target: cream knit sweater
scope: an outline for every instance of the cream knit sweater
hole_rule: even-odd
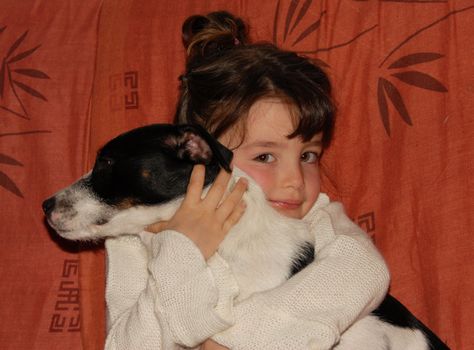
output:
[[[206,262],[197,247],[186,237],[178,232],[167,231],[151,236],[146,246],[139,236],[124,236],[107,239],[107,281],[106,292],[108,331],[105,348],[109,350],[133,349],[138,350],[177,349],[199,347],[199,344],[210,337],[231,349],[286,349],[331,349],[338,341],[341,334],[355,321],[371,312],[381,302],[388,288],[389,276],[385,263],[367,235],[345,215],[343,208],[339,203],[331,203],[326,195],[321,194],[314,206],[305,218],[315,235],[315,261],[277,288],[255,294],[237,304],[234,299],[238,292],[238,287],[226,262],[217,253]]]

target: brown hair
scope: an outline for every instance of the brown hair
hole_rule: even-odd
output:
[[[335,107],[331,97],[331,86],[328,78],[322,69],[307,58],[290,51],[282,50],[271,44],[265,43],[248,44],[246,25],[242,20],[225,11],[211,13],[205,16],[190,16],[183,24],[183,43],[187,51],[186,72],[180,77],[181,81],[180,94],[175,119],[176,123],[198,124],[204,127],[215,137],[219,137],[246,118],[250,107],[261,98],[270,97],[278,97],[296,106],[295,131],[287,137],[291,138],[299,136],[306,142],[319,132],[323,132],[323,145],[327,146],[332,135]]]

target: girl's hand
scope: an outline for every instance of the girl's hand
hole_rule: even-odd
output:
[[[211,339],[208,339],[201,345],[200,350],[227,350],[229,349],[215,342]]]
[[[204,183],[205,169],[204,165],[195,165],[192,173],[185,197],[180,207],[174,215],[169,221],[161,221],[147,227],[146,230],[157,233],[167,229],[174,230],[185,235],[190,239],[198,246],[206,260],[215,253],[219,245],[223,240],[228,232],[238,221],[244,212],[245,208],[245,204],[241,199],[247,188],[247,182],[244,178],[239,180],[230,194],[223,200],[227,185],[231,175],[222,170],[220,172],[205,198],[201,199],[202,191]]]

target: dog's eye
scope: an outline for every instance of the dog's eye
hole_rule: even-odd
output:
[[[104,166],[109,166],[113,165],[114,162],[113,159],[105,157],[102,157],[98,159],[98,161],[99,165]]]

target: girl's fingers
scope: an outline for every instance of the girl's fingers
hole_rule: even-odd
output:
[[[190,178],[189,184],[188,184],[186,193],[184,201],[187,202],[191,202],[196,203],[200,201],[203,187],[205,179],[205,166],[200,164],[196,164],[193,168]]]
[[[216,214],[217,218],[221,220],[221,222],[225,222],[227,219],[233,212],[242,200],[242,197],[245,192],[247,188],[248,181],[244,178],[240,178],[234,187],[232,191],[227,197],[221,204],[217,210]]]
[[[209,206],[209,208],[215,209],[221,201],[227,188],[227,185],[232,175],[221,169],[216,179],[209,190],[206,196],[205,201]]]
[[[169,221],[160,221],[146,227],[145,230],[145,231],[153,233],[158,233],[166,229],[168,222]]]

